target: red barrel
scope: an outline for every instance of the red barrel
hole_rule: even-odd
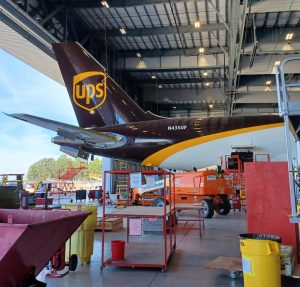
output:
[[[125,241],[123,240],[112,240],[111,242],[112,260],[113,261],[115,261],[124,260],[125,250]]]

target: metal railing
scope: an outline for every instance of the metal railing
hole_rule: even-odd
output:
[[[282,62],[281,66],[276,65],[276,86],[278,105],[278,112],[280,116],[284,118],[286,140],[287,156],[289,175],[290,192],[292,215],[291,213],[290,222],[293,223],[300,223],[300,214],[297,210],[299,190],[300,185],[298,180],[300,172],[300,147],[299,138],[297,138],[296,130],[296,138],[292,135],[290,130],[290,126],[292,126],[291,117],[294,116],[300,116],[300,101],[294,101],[290,97],[288,93],[288,89],[294,87],[300,87],[300,82],[287,83],[286,79],[285,70],[287,64],[296,61],[300,61],[300,57],[291,57],[286,59]],[[297,154],[295,159],[293,155],[293,145],[296,145]]]

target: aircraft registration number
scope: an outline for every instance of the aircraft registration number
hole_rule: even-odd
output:
[[[187,125],[176,125],[172,126],[168,126],[168,130],[183,130],[187,129]]]

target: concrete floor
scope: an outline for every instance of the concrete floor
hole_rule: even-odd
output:
[[[234,280],[230,279],[228,271],[218,270],[208,270],[205,266],[208,262],[218,256],[240,256],[238,234],[246,232],[245,221],[245,214],[242,212],[232,212],[227,216],[222,216],[216,215],[211,219],[205,221],[205,229],[203,238],[199,239],[199,234],[195,230],[188,232],[180,232],[177,237],[177,248],[171,259],[167,272],[162,273],[161,269],[122,268],[118,267],[107,267],[100,271],[101,242],[100,239],[101,232],[96,232],[94,255],[92,256],[91,263],[80,267],[74,272],[61,279],[47,279],[48,287],[111,287],[119,286],[126,287],[154,287],[158,286],[171,287],[192,287],[196,286],[205,287],[234,287],[243,286],[243,279]],[[300,281],[294,279],[290,280],[284,279],[282,287],[288,287],[300,286]],[[114,232],[106,234],[107,243],[112,239],[119,239],[123,236],[122,232]],[[109,244],[108,247],[105,253],[110,253]],[[43,274],[38,278],[43,280]]]

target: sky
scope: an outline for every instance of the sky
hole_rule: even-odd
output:
[[[0,173],[26,173],[29,166],[33,163],[45,157],[52,157],[56,158],[63,154],[59,150],[59,146],[51,143],[51,139],[56,133],[24,122],[7,116],[2,113],[24,113],[38,116],[75,125],[78,125],[66,88],[31,67],[13,56],[0,49]]]

